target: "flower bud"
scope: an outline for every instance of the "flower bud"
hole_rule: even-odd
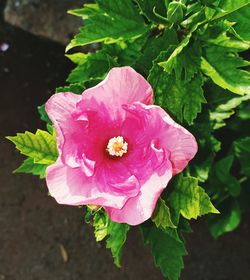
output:
[[[186,7],[183,3],[175,1],[174,1],[170,3],[169,2],[167,13],[167,18],[169,22],[173,23],[177,23],[183,20],[184,13],[186,9]]]

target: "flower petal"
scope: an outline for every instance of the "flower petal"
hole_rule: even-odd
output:
[[[138,101],[148,105],[153,103],[153,91],[149,83],[138,73],[130,67],[126,66],[127,67],[122,67],[112,68],[105,79],[95,87],[85,90],[83,94],[83,100],[87,101],[93,98],[98,101],[99,104],[105,104],[109,111],[112,112],[114,118],[121,113],[121,106],[124,104],[129,104]]]
[[[157,201],[161,194],[164,189],[167,185],[172,176],[172,170],[171,163],[168,161],[166,169],[164,173],[160,175],[155,172],[142,186],[139,195],[135,197],[130,198],[126,203],[122,209],[117,209],[109,207],[105,208],[109,215],[111,220],[115,222],[122,223],[126,223],[132,225],[137,225],[144,222],[151,217],[155,208]]]
[[[153,141],[156,148],[160,150],[163,149],[168,151],[170,160],[173,167],[173,174],[176,174],[182,171],[197,152],[197,143],[193,135],[184,128],[176,123],[161,107],[154,105],[150,105],[148,106],[139,102],[127,105],[123,105],[123,107],[127,112],[126,120],[125,120],[122,133],[126,139],[132,138],[136,144],[136,148],[137,152],[141,147],[146,147],[149,141]],[[128,157],[127,160],[128,164],[133,161]],[[136,161],[137,156],[136,154],[134,162],[139,164],[140,162]],[[139,178],[139,174],[135,176]],[[131,126],[135,129],[130,129]],[[134,156],[132,152],[131,157]]]
[[[82,135],[81,131],[84,126],[85,121],[80,121],[76,122],[73,117],[73,113],[76,108],[76,104],[81,100],[81,96],[68,92],[63,93],[59,93],[55,94],[46,102],[45,107],[47,113],[49,117],[53,123],[56,130],[58,150],[60,155],[67,157],[67,159],[63,158],[64,161],[68,161],[69,165],[73,167],[80,166],[75,161],[76,146],[81,143]]]
[[[64,165],[59,158],[56,163],[48,167],[46,171],[46,181],[50,194],[55,198],[57,202],[61,204],[72,205],[82,205],[91,204],[103,206],[119,208],[123,207],[129,197],[126,193],[123,196],[121,193],[117,194],[103,190],[104,186],[100,185],[100,183],[96,179],[92,177],[88,177],[82,172],[81,168],[72,168]]]

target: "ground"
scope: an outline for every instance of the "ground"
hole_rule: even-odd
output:
[[[163,279],[160,272],[154,267],[153,262],[149,249],[143,245],[139,232],[135,227],[129,232],[128,239],[123,255],[122,268],[118,269],[114,267],[110,252],[105,248],[104,244],[97,244],[94,239],[92,228],[84,224],[82,210],[76,207],[58,205],[53,198],[49,197],[44,182],[31,175],[13,175],[12,172],[21,162],[22,157],[15,150],[12,144],[3,137],[27,130],[33,131],[37,128],[44,128],[44,124],[39,119],[36,107],[44,103],[53,92],[56,86],[63,85],[66,77],[72,66],[64,56],[64,48],[59,45],[33,36],[0,22],[0,43],[7,42],[11,47],[5,52],[0,52],[0,176],[1,180],[0,197],[0,280],[80,280],[84,279],[101,280],[111,280],[115,279],[124,280],[159,280]],[[180,280],[250,280],[250,223],[249,216],[245,215],[239,228],[232,233],[227,234],[217,240],[211,237],[202,219],[191,223],[195,232],[186,236],[189,256],[185,257],[185,269]],[[60,247],[64,247],[69,257],[67,263],[63,259]]]

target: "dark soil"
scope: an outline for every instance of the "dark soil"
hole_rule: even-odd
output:
[[[0,197],[0,280],[80,280],[84,279],[101,280],[125,279],[130,280],[158,280],[163,279],[160,272],[153,265],[153,261],[148,248],[143,246],[139,233],[135,228],[130,232],[123,256],[123,268],[118,270],[114,267],[110,253],[104,246],[95,242],[91,228],[84,224],[82,210],[78,208],[59,205],[51,197],[47,196],[47,190],[45,184],[36,177],[28,175],[15,175],[11,173],[21,162],[22,158],[11,144],[3,137],[27,130],[35,131],[37,127],[44,128],[44,124],[39,119],[36,107],[44,103],[58,85],[63,85],[68,72],[72,66],[64,57],[64,48],[59,45],[38,38],[4,24],[0,22],[0,43],[7,42],[11,45],[8,51],[0,53],[0,140],[0,176],[1,180]],[[217,240],[212,239],[205,226],[201,221],[193,223],[194,233],[187,235],[187,244],[189,256],[185,258],[185,269],[181,280],[250,280],[250,220],[246,214],[240,227],[232,233],[227,234]],[[62,244],[69,255],[68,261],[64,262],[60,249]]]

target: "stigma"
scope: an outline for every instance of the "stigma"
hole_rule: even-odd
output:
[[[114,156],[121,157],[125,154],[127,153],[128,148],[128,144],[124,139],[122,136],[118,136],[110,139],[107,145],[107,147],[106,149],[109,154],[109,155]]]

